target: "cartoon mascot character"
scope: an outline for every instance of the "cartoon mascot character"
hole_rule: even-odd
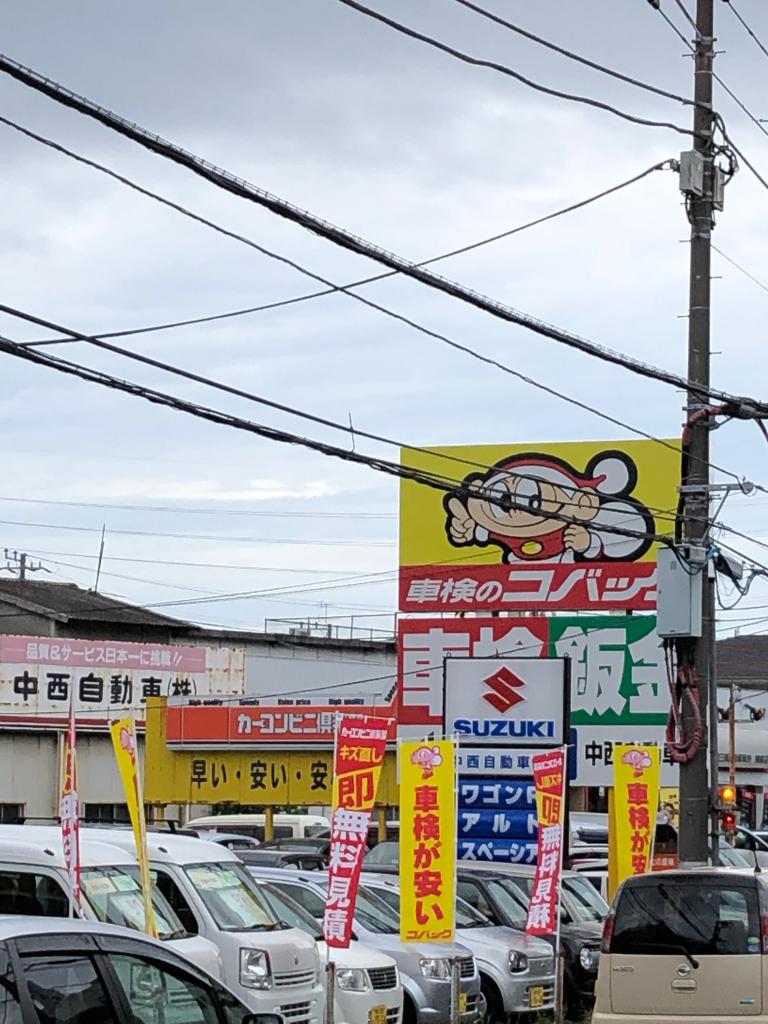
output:
[[[505,562],[635,561],[649,549],[656,526],[649,510],[631,495],[637,481],[636,463],[624,452],[609,450],[592,457],[582,473],[558,457],[536,453],[521,454],[503,460],[487,472],[468,475],[460,489],[445,495],[446,531],[450,543],[457,547],[472,545],[500,547]],[[630,531],[630,535],[612,532],[616,527]]]

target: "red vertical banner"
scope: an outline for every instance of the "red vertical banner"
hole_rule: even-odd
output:
[[[537,865],[525,929],[528,934],[542,936],[558,933],[559,927],[559,910],[564,838],[566,769],[566,749],[562,748],[534,755],[532,763],[536,793],[538,827],[538,848]]]
[[[65,737],[63,773],[63,782],[60,803],[60,817],[63,851],[71,895],[75,907],[80,911],[82,906],[80,879],[80,857],[79,824],[80,808],[78,791],[76,745],[76,730],[74,700],[71,698],[68,725]]]
[[[368,829],[388,740],[394,724],[393,720],[364,715],[345,715],[338,715],[334,763],[333,807],[329,861],[328,896],[323,924],[324,939],[329,947],[348,948],[350,941],[362,862],[367,847]]]

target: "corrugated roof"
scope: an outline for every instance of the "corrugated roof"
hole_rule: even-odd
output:
[[[768,636],[753,635],[753,636],[733,637],[717,641],[717,680],[719,685],[727,685],[731,683],[748,686],[753,685],[763,687],[768,685]]]
[[[111,622],[142,626],[188,627],[188,623],[150,610],[83,589],[74,584],[32,580],[0,579],[0,600],[17,605],[21,609],[31,611],[64,621],[90,621]]]

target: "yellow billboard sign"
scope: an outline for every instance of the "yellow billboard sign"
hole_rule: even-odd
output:
[[[400,606],[403,611],[522,610],[652,610],[655,606],[655,536],[672,534],[680,473],[680,441],[634,441],[452,446],[400,453],[404,465],[447,480],[451,490],[443,491],[413,480],[400,481]]]
[[[403,742],[400,746],[400,839],[401,937],[403,942],[454,942],[455,933],[457,824],[456,747],[452,740]]]
[[[613,828],[610,835],[615,873],[615,885],[620,884],[625,878],[650,872],[659,798],[661,769],[661,749],[654,745],[616,744],[613,749],[614,769],[614,783]]]

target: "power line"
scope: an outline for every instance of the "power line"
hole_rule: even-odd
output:
[[[119,511],[137,511],[153,513],[208,515],[235,517],[322,519],[359,519],[364,521],[387,520],[396,520],[398,516],[394,513],[356,512],[336,512],[322,511],[312,512],[242,509],[223,509],[174,506],[73,501],[0,495],[0,502],[63,506],[67,507]]]
[[[709,388],[699,387],[677,374],[651,366],[626,354],[616,352],[546,323],[433,273],[322,219],[141,128],[129,121],[4,56],[0,56],[0,70],[67,107],[77,110],[160,155],[187,168],[226,191],[260,205],[341,247],[372,259],[507,322],[512,323],[607,362],[619,365],[639,375],[664,382],[674,387],[715,399],[743,404],[743,400]],[[352,292],[346,293],[382,311],[381,307]],[[334,284],[301,268],[301,272],[330,285]],[[404,320],[407,319],[388,310],[386,314]],[[768,406],[759,404],[760,410],[768,413]],[[282,257],[275,257],[287,263],[291,262]]]
[[[695,106],[695,102],[690,99],[637,79],[610,68],[598,62],[586,58],[533,33],[491,12],[468,0],[454,0],[456,2],[493,22],[502,26],[538,44],[567,58],[606,75],[649,92],[678,102],[688,106]]]
[[[332,285],[325,289],[257,306],[207,316],[152,325],[126,330],[96,333],[102,339],[118,338],[211,322],[284,307],[391,278],[402,272],[398,269],[356,280],[343,285]],[[654,172],[669,168],[673,162],[668,160],[658,163],[625,180],[560,209],[502,232],[413,264],[416,267],[423,267],[467,253],[517,234],[585,207],[637,183]],[[126,186],[198,222],[240,242],[251,245],[252,241],[203,217],[95,161],[81,155],[0,115],[0,123],[49,148],[82,164],[109,176]],[[66,343],[72,339],[60,338],[26,342],[31,348]],[[294,269],[320,280],[324,280],[293,264]],[[275,254],[257,246],[263,253],[273,258],[280,258]]]
[[[434,449],[411,445],[385,436],[366,431],[280,403],[193,372],[76,331],[72,331],[60,325],[6,305],[0,303],[0,311],[62,334],[68,334],[75,339],[174,375],[268,407],[350,435],[441,459],[474,469],[490,469],[495,467],[482,466],[475,460],[467,459]],[[677,452],[676,446],[623,423],[570,397],[565,396],[536,381],[534,385],[547,392],[556,394],[571,404],[592,411],[599,416]],[[493,364],[526,381],[530,379],[491,359]],[[725,470],[721,471],[738,479],[737,475]],[[464,346],[448,342],[465,350]]]
[[[417,31],[354,0],[338,0],[342,4],[386,25],[399,33],[449,55],[467,64],[496,71],[546,95],[602,110],[629,122],[643,126],[670,129],[682,135],[693,136],[692,131],[667,121],[656,121],[636,116],[602,101],[580,95],[568,93],[535,82],[506,65],[474,57],[467,53],[442,42],[431,36]]]
[[[768,57],[768,50],[757,35],[752,29],[736,8],[732,0],[724,0],[726,6],[730,8],[732,12],[765,56]]]
[[[464,482],[351,450],[261,424],[122,379],[106,373],[36,350],[28,349],[0,335],[0,350],[23,360],[47,367],[68,375],[140,398],[151,403],[173,409],[221,425],[229,426],[276,442],[301,446],[322,454],[367,467],[394,477],[410,480],[443,492],[455,492],[459,495],[480,494],[491,503],[502,504],[505,509],[529,510],[527,505],[507,498],[501,499],[489,492],[470,491]],[[647,531],[642,532],[615,525],[607,525],[604,532],[649,542],[671,544],[670,538]],[[580,521],[560,513],[548,512],[548,517],[572,525],[579,525]]]
[[[763,290],[768,292],[768,286],[761,281],[719,248],[713,243],[710,247],[724,259],[757,285]]]

